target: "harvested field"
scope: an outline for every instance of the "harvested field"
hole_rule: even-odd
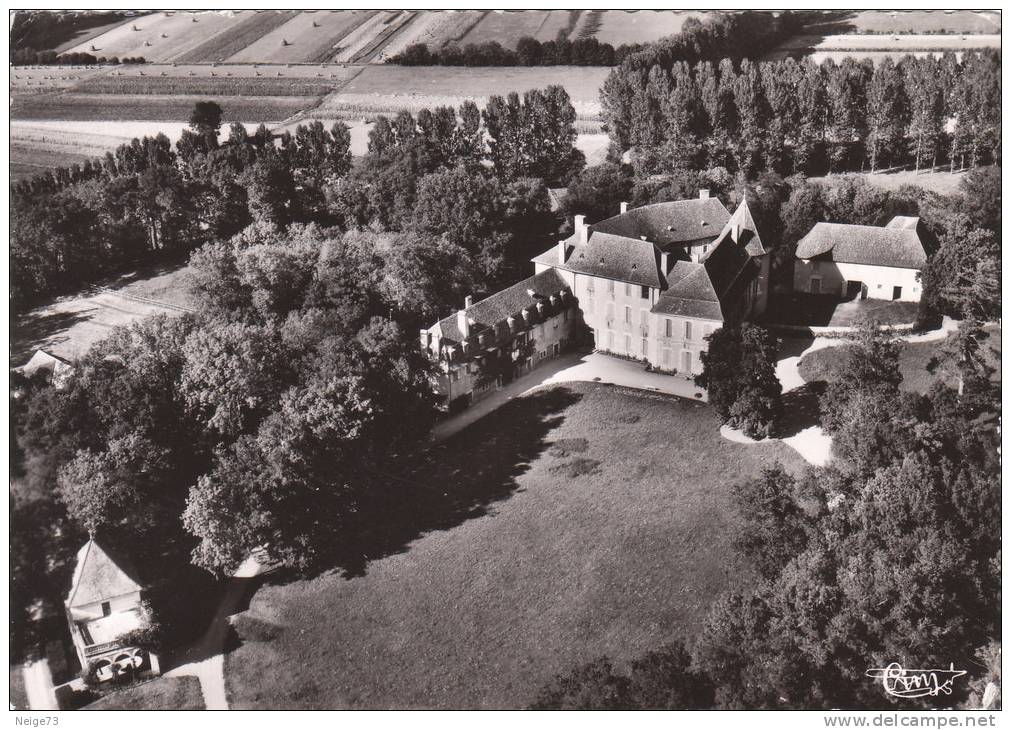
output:
[[[400,15],[402,11],[390,11],[385,10],[376,12],[341,39],[334,52],[333,60],[340,63],[349,63],[359,55],[369,49],[384,30]]]
[[[58,54],[66,53],[76,46],[84,44],[101,35],[121,25],[125,20],[121,17],[117,17],[102,25],[82,29],[73,34],[75,36],[52,49]]]
[[[826,21],[810,23],[806,27],[807,32],[840,33],[939,33],[960,34],[1000,32],[1001,26],[1000,12],[963,10],[907,10],[887,11],[865,10],[861,11],[848,11],[842,14],[832,11],[826,12]]]
[[[635,11],[607,10],[599,13],[599,27],[594,35],[601,43],[608,43],[616,47],[626,44],[649,43],[680,32],[682,26],[689,17],[703,18],[707,13],[665,10],[641,10]]]
[[[18,120],[113,121],[160,121],[184,123],[188,120],[195,102],[208,99],[209,94],[169,96],[111,94],[62,94],[35,96],[19,95],[14,97],[11,107],[11,119]],[[318,97],[254,96],[229,97],[220,96],[216,99],[223,109],[225,122],[259,120],[269,123],[283,120],[315,105]]]
[[[229,58],[229,62],[258,63],[316,63],[329,60],[342,39],[374,15],[377,11],[321,11],[302,11],[256,39]]]
[[[9,74],[11,94],[28,93],[34,94],[42,91],[59,90],[69,88],[82,81],[108,72],[112,67],[90,66],[12,66]]]
[[[578,67],[473,67],[467,68],[445,67],[405,67],[389,65],[374,65],[366,68],[337,93],[327,96],[313,114],[325,118],[367,119],[378,114],[390,114],[404,108],[414,111],[423,108],[444,105],[457,106],[469,98],[481,105],[493,94],[503,95],[512,91],[521,92],[554,84],[562,84],[569,94],[580,118],[597,120],[600,113],[599,91],[609,72],[608,68]]]
[[[529,36],[541,41],[554,40],[560,31],[567,32],[570,27],[570,14],[578,11],[549,11],[517,10],[515,11],[489,11],[474,25],[460,41],[460,45],[485,43],[496,41],[506,48],[514,48],[521,37]]]
[[[843,34],[826,36],[803,35],[792,38],[781,45],[779,49],[786,50],[796,49],[831,52],[836,51],[850,51],[854,52],[871,51],[908,52],[921,51],[956,51],[991,47],[999,48],[1001,40],[1000,34],[980,34],[958,35],[923,34],[888,35],[886,34]]]
[[[116,95],[144,96],[151,95],[270,96],[321,96],[331,91],[346,78],[339,70],[327,73],[319,70],[320,78],[310,78],[288,75],[284,67],[275,67],[263,71],[260,77],[232,76],[223,70],[207,70],[204,75],[184,76],[154,75],[149,71],[142,75],[125,73],[121,76],[108,75],[92,78],[77,85],[73,90],[75,94]]]
[[[375,58],[374,62],[383,62],[405,50],[408,46],[419,43],[424,43],[431,49],[438,49],[447,43],[459,40],[481,19],[485,11],[433,11],[417,13],[415,18],[390,39]]]
[[[191,62],[202,63],[223,61],[290,20],[294,11],[251,11],[241,11],[239,22],[226,33],[218,34],[175,59],[179,62]]]
[[[207,11],[195,12],[175,11],[154,13],[145,17],[128,19],[116,27],[86,42],[73,47],[71,52],[83,52],[109,56],[142,56],[150,62],[162,62],[171,61],[191,51],[219,34],[226,34],[241,22],[241,14],[234,11]]]

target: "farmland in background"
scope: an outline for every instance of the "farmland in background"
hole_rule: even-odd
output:
[[[997,11],[949,10],[908,10],[886,11],[864,10],[860,11],[848,11],[841,15],[837,12],[826,12],[824,21],[817,19],[806,26],[806,32],[831,34],[850,33],[937,33],[952,34],[995,33],[1001,31],[1001,16]]]
[[[636,11],[606,10],[608,11],[588,11],[583,14],[590,16],[586,21],[598,26],[595,32],[586,33],[585,28],[577,29],[577,37],[594,37],[602,43],[608,43],[616,47],[626,44],[647,43],[678,33],[686,20],[690,17],[703,18],[707,13],[699,12],[643,10]],[[596,19],[591,16],[598,15]]]
[[[999,34],[860,34],[851,33],[825,36],[811,35],[799,35],[783,43],[774,51],[767,55],[770,60],[800,55],[810,56],[819,63],[829,58],[838,61],[845,57],[868,58],[879,63],[885,56],[896,60],[905,55],[921,56],[949,52],[961,53],[966,50],[988,48],[1000,48],[1001,38]]]
[[[375,15],[377,10],[339,12],[331,11],[301,12],[267,32],[229,57],[230,62],[279,63],[309,63],[329,60],[334,54],[339,41]]]
[[[243,11],[237,24],[230,29],[228,33],[220,33],[175,59],[179,62],[193,63],[222,62],[289,20],[293,17],[294,11]]]
[[[567,35],[575,20],[576,14],[580,11],[488,11],[466,34],[460,41],[461,45],[472,43],[478,44],[496,41],[506,48],[514,49],[520,38],[527,36],[533,37],[540,41],[554,40],[560,31]]]
[[[124,22],[122,18],[113,16],[115,19],[101,25],[85,28],[76,32],[72,38],[56,46],[52,50],[59,54],[67,52],[71,50],[76,46],[82,45],[103,34],[119,26]]]
[[[487,11],[465,11],[443,11],[418,13],[416,18],[408,24],[385,45],[374,61],[382,62],[403,51],[410,45],[423,42],[431,49],[440,48],[446,44],[463,38],[474,25],[479,22]]]
[[[201,45],[212,38],[228,32],[242,23],[243,13],[232,11],[179,12],[159,12],[143,17],[130,19],[102,34],[68,49],[72,52],[82,52],[105,56],[143,56],[147,61],[158,62],[171,61]]]

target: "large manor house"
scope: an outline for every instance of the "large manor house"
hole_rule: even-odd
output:
[[[745,198],[732,214],[721,201],[702,189],[697,199],[654,204],[632,209],[622,202],[620,214],[591,225],[576,214],[571,236],[534,258],[535,275],[474,304],[469,296],[462,309],[421,332],[421,345],[440,366],[439,389],[448,404],[462,406],[478,400],[503,382],[519,376],[574,344],[591,345],[596,351],[643,362],[653,370],[689,378],[701,372],[700,354],[708,348],[707,336],[720,327],[760,317],[765,311],[770,293],[770,243],[763,240]],[[897,218],[884,227],[819,223],[798,245],[794,285],[796,291],[840,297],[919,300],[919,272],[926,260],[916,218]]]

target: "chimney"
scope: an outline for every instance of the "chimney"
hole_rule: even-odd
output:
[[[564,264],[565,262],[566,245],[564,241],[559,241],[557,245],[558,255],[558,264]]]
[[[699,191],[699,199],[710,199],[710,189],[706,188],[701,188]]]
[[[422,348],[426,350],[429,350],[431,342],[431,333],[426,329],[420,329],[420,340]]]
[[[661,252],[661,269],[662,273],[666,276],[670,271],[669,265],[670,261],[670,256],[669,252]]]
[[[463,338],[466,338],[470,336],[470,324],[466,310],[459,310],[457,313],[457,326]]]
[[[625,200],[620,203],[620,213],[623,214],[628,212],[628,204]]]
[[[585,222],[585,215],[580,214],[574,216],[574,226],[579,238],[579,243],[582,245],[586,245],[588,238],[588,227]]]
[[[467,295],[465,298],[464,304],[464,308],[466,309],[470,308],[473,304],[473,299],[472,295]]]

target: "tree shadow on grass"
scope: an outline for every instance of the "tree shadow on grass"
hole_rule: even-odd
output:
[[[779,417],[776,422],[774,437],[779,438],[787,438],[795,435],[806,429],[820,424],[820,399],[827,386],[826,381],[814,381],[786,393],[782,397],[782,406]]]
[[[67,339],[65,332],[75,325],[89,319],[89,312],[85,311],[66,312],[29,313],[12,321],[12,342],[11,363],[17,365],[23,365],[39,348],[47,349]],[[63,337],[57,337],[62,333]]]
[[[557,387],[512,400],[441,444],[433,445],[393,473],[393,466],[376,465],[376,475],[384,482],[374,502],[361,505],[356,527],[344,534],[323,562],[350,577],[364,575],[369,562],[407,550],[411,542],[432,531],[450,529],[468,520],[488,514],[495,503],[509,498],[518,488],[518,479],[538,456],[552,445],[546,436],[564,421],[564,411],[579,401],[583,395],[564,387]],[[279,573],[271,577],[272,582],[283,581],[290,576]]]
[[[790,357],[799,356],[809,348],[815,339],[813,335],[805,334],[794,335],[780,337],[778,356],[778,360],[783,360]]]

